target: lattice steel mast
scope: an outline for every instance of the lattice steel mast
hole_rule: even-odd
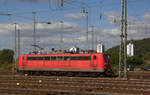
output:
[[[127,50],[126,46],[127,36],[127,13],[126,0],[122,0],[122,10],[121,19],[120,32],[121,30],[120,37],[120,45],[119,60],[119,78],[123,78],[121,77],[127,78],[127,65],[126,60],[127,62],[127,56],[126,52]]]

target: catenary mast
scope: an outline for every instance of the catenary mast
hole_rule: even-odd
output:
[[[119,78],[123,78],[121,77],[127,78],[127,62],[126,64],[127,58],[127,50],[126,46],[127,38],[127,6],[126,8],[127,5],[126,0],[122,0],[122,8],[121,19],[120,32],[121,30],[120,35],[120,44],[119,59]]]

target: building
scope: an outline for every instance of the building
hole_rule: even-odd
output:
[[[133,56],[134,56],[134,44],[130,43],[127,45],[127,56],[130,56],[128,57]]]
[[[104,45],[102,44],[98,44],[97,47],[97,53],[104,53]]]

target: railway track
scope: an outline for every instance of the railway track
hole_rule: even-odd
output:
[[[150,72],[140,71],[136,72],[128,72],[128,76],[135,79],[150,79]]]
[[[13,71],[5,70],[0,70],[0,75],[8,75],[17,74]]]
[[[62,77],[46,77],[48,78],[44,77],[21,77],[23,76],[16,77],[12,76],[14,77],[6,77],[2,76],[0,80],[1,80],[0,83],[4,83],[2,82],[7,83],[15,82],[26,83],[39,83],[40,80],[42,84],[43,83],[56,83],[54,82],[59,83],[59,82],[68,83],[82,83],[87,84],[85,83],[90,84],[88,83],[92,84],[96,84],[94,85],[103,83],[108,84],[106,83],[111,84],[118,84],[116,85],[120,84],[122,85],[126,84],[141,85],[147,84],[145,85],[150,85],[150,80],[133,80],[135,79],[129,80],[120,80],[113,78],[115,79],[109,78],[92,78],[94,79],[90,78],[89,79],[87,78],[77,78],[73,77],[75,78],[69,77],[68,78]]]
[[[82,77],[78,77],[54,76],[28,76],[8,74],[4,75],[5,74],[1,75],[0,76],[0,94],[7,95],[118,95],[150,95],[150,80],[136,79],[132,79],[126,80],[127,79],[108,78],[102,78]]]

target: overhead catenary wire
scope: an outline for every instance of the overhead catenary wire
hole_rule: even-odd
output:
[[[50,11],[50,9],[41,9],[36,11],[40,14],[41,13],[46,13],[50,12],[48,13],[54,12],[54,13],[58,11],[62,11],[75,10],[82,9],[83,6],[79,3],[85,2],[84,1],[84,0],[80,2],[79,0],[70,0],[70,2],[68,1],[69,2],[65,2],[65,5],[63,9],[64,10],[60,9],[56,4],[54,10]],[[118,6],[119,2],[115,3],[117,2],[111,3],[105,3],[105,0],[104,2],[103,0],[104,4],[96,4],[100,1],[96,0],[98,1],[94,0],[94,2],[90,4],[88,4],[89,6],[89,8],[95,8],[100,6],[103,7],[105,6],[110,8]],[[21,18],[27,20],[32,20],[31,16],[30,15],[28,16],[24,16],[27,14],[31,14],[30,10],[26,10],[29,12],[27,12],[23,13],[25,12],[20,12],[12,14],[12,16],[10,17],[17,18]],[[128,0],[129,3],[133,3],[134,5],[134,2],[140,2],[140,0],[134,0],[130,1]],[[102,17],[106,15],[104,13],[100,13],[103,14],[100,16],[102,16],[101,20],[105,19]],[[110,27],[112,25],[108,25],[106,24],[104,25],[103,23],[103,27],[104,26]],[[92,1],[88,1],[88,2],[92,2],[93,0]],[[85,4],[84,6],[86,7]],[[97,3],[95,3],[96,1]],[[74,3],[75,2],[77,3]]]
[[[78,10],[77,9],[82,9],[84,7],[81,5],[81,7],[79,7],[80,5],[76,7],[73,8],[69,8],[74,5],[69,2],[66,2],[67,5],[71,4],[70,7],[67,8],[63,8],[63,10],[60,9],[60,8],[53,9],[52,11]],[[103,5],[97,4],[100,3],[101,1],[95,1],[95,2],[93,2],[94,5],[89,5],[88,6],[86,5],[86,6],[83,6],[87,8],[88,7],[89,8],[99,7],[99,5],[101,6],[108,6],[110,7],[116,4],[115,3],[114,4],[111,3],[110,5],[109,4],[103,4]],[[31,12],[23,12],[21,13],[21,12],[15,13],[15,12],[13,14],[14,17],[24,18],[23,19],[30,20],[33,18],[27,17],[22,14],[30,14]],[[37,11],[39,13],[45,12],[46,13],[49,12],[49,10],[45,10],[44,8],[43,10]],[[75,0],[72,0],[71,2],[77,2],[77,4],[84,3],[84,2],[81,2],[81,1],[75,1]],[[49,0],[50,2],[51,0]],[[75,4],[74,6],[76,6]],[[86,3],[85,3],[86,4]],[[95,3],[95,4],[94,3]],[[111,5],[111,6],[110,5]]]
[[[71,7],[65,8],[63,8],[63,11],[68,10],[81,9],[84,7],[86,8],[90,8],[99,7],[99,5],[103,7],[105,6],[106,7],[110,7],[115,6],[120,4],[120,2],[115,3],[117,2],[111,3],[103,3],[102,5],[98,4],[101,2],[105,2],[101,0],[101,1],[98,0],[94,2],[89,2],[92,4],[86,4],[86,3],[82,1],[82,2],[77,0],[71,0],[65,3],[68,5],[71,4],[70,6],[74,6],[76,8],[69,8]],[[14,15],[18,14],[16,15],[21,14],[23,15],[24,14],[29,14],[33,11],[28,11],[24,12],[14,12],[13,15]],[[49,12],[49,10],[47,9],[43,9],[41,10],[40,8],[40,11],[37,10],[35,11],[39,13],[44,12]],[[141,2],[141,0],[131,0],[133,1],[128,1],[129,5],[130,3]],[[60,8],[55,8],[57,9],[53,9],[52,11],[62,11]],[[52,3],[52,0],[49,0],[47,1],[51,3]],[[48,6],[51,8],[52,6],[49,5],[49,4],[48,2]],[[82,6],[83,2],[84,4],[87,6]],[[78,6],[77,4],[79,4]],[[80,7],[80,3],[81,5]],[[76,1],[76,4],[75,3]]]

